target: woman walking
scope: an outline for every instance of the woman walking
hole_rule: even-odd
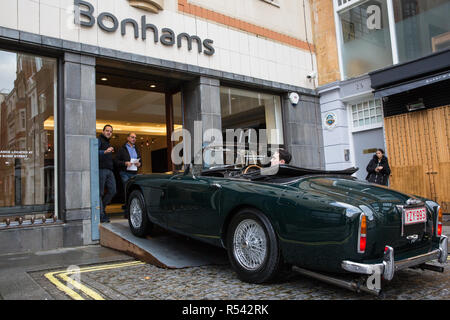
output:
[[[388,185],[388,181],[390,173],[391,173],[387,158],[384,154],[384,151],[381,149],[377,149],[377,152],[367,166],[366,170],[367,170],[368,174],[366,178],[367,181],[370,182],[382,185]]]

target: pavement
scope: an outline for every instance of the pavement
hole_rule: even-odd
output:
[[[252,285],[239,281],[229,265],[212,265],[170,270],[160,268],[140,262],[125,254],[99,245],[74,248],[68,248],[42,252],[0,255],[0,300],[38,300],[71,299],[43,276],[51,270],[64,270],[71,266],[83,269],[83,281],[103,295],[97,296],[89,295],[90,289],[86,289],[86,298],[123,299],[267,299],[352,299],[360,297],[351,292],[300,276],[294,272],[290,281],[272,285]],[[447,266],[445,274],[438,274],[430,271],[410,270],[403,271],[389,284],[390,289],[384,299],[411,299],[416,291],[421,292],[416,299],[450,299],[450,277]],[[450,236],[450,224],[444,223],[443,233]],[[90,266],[106,265],[112,266],[88,268]],[[66,272],[66,276],[71,274]]]
[[[9,300],[48,300],[55,299],[29,275],[32,273],[44,270],[63,269],[73,265],[80,266],[92,265],[115,262],[135,260],[127,255],[98,245],[72,248],[66,248],[49,251],[30,253],[12,254],[0,255],[0,299]]]

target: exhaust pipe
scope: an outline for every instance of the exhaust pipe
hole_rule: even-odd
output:
[[[325,275],[298,267],[295,267],[294,271],[295,270],[304,275],[320,280],[324,282],[344,288],[358,293],[362,291],[363,292],[371,294],[378,296],[381,292],[381,289],[370,289],[366,286],[357,281],[348,281]]]
[[[423,264],[416,267],[423,270],[428,270],[436,272],[443,273],[444,271],[444,267],[428,264]]]

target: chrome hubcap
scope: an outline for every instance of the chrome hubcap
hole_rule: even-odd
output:
[[[133,227],[136,228],[140,228],[140,227],[142,223],[142,211],[139,200],[137,198],[133,198],[130,205],[130,219]]]
[[[262,265],[265,260],[267,253],[267,239],[263,229],[256,221],[249,219],[242,221],[237,227],[234,234],[233,241],[234,256],[239,264],[247,270],[256,270]]]

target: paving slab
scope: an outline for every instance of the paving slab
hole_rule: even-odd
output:
[[[102,247],[99,245],[71,248],[64,248],[55,250],[30,253],[8,254],[0,255],[0,297],[5,300],[46,300],[53,299],[30,275],[31,272],[58,269],[62,270],[70,266],[75,265],[80,267],[90,265],[132,260],[129,256],[117,251]]]
[[[100,225],[100,245],[115,249],[126,253],[141,260],[163,268],[173,269],[193,267],[215,264],[228,264],[228,259],[226,251],[217,247],[194,240],[157,228],[150,235],[145,238],[138,238],[131,233],[127,220],[121,219]]]

